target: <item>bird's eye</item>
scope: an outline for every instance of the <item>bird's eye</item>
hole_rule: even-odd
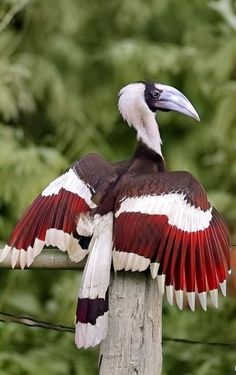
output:
[[[154,91],[153,93],[152,91],[152,95],[154,98],[158,98],[160,96],[160,92],[156,91]]]

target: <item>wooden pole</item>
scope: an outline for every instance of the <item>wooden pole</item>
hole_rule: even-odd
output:
[[[157,280],[151,279],[149,272],[136,273],[126,272],[118,272],[112,275],[109,297],[109,321],[108,336],[103,342],[100,347],[100,358],[99,363],[100,375],[157,375],[161,374],[162,364],[162,347],[161,343],[162,333],[162,298],[159,293]]]

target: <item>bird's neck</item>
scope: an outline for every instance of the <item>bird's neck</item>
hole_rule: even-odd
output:
[[[148,167],[150,170],[150,168],[155,170],[159,172],[163,172],[166,171],[165,164],[163,157],[158,153],[157,153],[145,144],[140,139],[137,143],[136,149],[132,159],[131,168],[135,169],[140,167],[140,165],[145,166],[145,170],[147,173]]]
[[[144,116],[139,119],[138,123],[134,124],[133,125],[137,132],[137,137],[138,141],[140,141],[153,151],[159,155],[163,158],[161,148],[162,141],[160,135],[159,128],[155,118],[155,114],[150,111],[151,112]]]

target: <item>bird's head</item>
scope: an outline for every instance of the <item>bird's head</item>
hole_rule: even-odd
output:
[[[193,118],[199,121],[199,117],[193,106],[187,98],[178,90],[176,88],[158,83],[148,82],[149,83],[141,82],[130,84],[122,88],[119,93],[119,102],[118,104],[121,115],[127,121],[130,126],[139,127],[140,122],[144,124],[153,117],[157,111],[177,111]]]

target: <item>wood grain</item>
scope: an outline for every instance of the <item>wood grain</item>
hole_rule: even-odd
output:
[[[109,324],[108,335],[100,347],[100,375],[157,375],[161,374],[162,364],[162,348],[161,344],[162,336],[162,298],[159,294],[157,280],[151,279],[149,273],[144,273],[119,272],[112,275],[109,299]]]

